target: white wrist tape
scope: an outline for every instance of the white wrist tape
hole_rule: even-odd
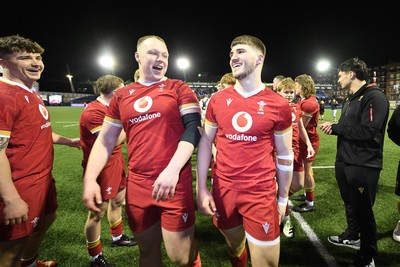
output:
[[[284,171],[293,171],[294,153],[292,153],[288,155],[276,155],[276,165],[279,170]],[[291,160],[291,164],[289,165],[283,165],[279,163],[279,159],[286,160]]]
[[[286,206],[288,202],[288,197],[284,198],[284,197],[279,196],[278,200],[278,204],[281,205],[282,205]]]

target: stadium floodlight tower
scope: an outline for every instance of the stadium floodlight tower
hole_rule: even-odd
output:
[[[187,58],[183,57],[177,60],[177,64],[178,68],[182,70],[184,78],[185,83],[186,81],[186,70],[189,68],[190,64],[189,60]]]

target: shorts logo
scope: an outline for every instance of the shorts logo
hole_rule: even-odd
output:
[[[110,195],[112,191],[112,187],[108,187],[106,190],[108,195]]]
[[[183,213],[185,214],[182,214],[182,218],[185,223],[186,223],[188,218],[188,214],[187,213]]]
[[[40,218],[39,217],[35,217],[31,222],[33,226],[33,228],[37,227],[38,223]]]
[[[235,130],[236,130],[239,132],[244,132],[248,131],[251,127],[253,122],[252,119],[251,115],[246,112],[239,112],[235,114],[232,119],[232,124]]]
[[[134,102],[133,108],[137,111],[141,113],[146,112],[151,108],[153,103],[152,98],[148,96],[143,96],[145,97],[140,98]]]
[[[47,120],[49,118],[49,114],[48,111],[44,105],[40,104],[38,106],[40,112],[45,120]]]
[[[266,223],[262,224],[262,225],[265,232],[265,233],[269,233],[268,232],[270,226],[270,223]]]

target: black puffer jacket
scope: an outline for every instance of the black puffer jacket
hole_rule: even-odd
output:
[[[391,118],[389,119],[387,131],[388,135],[389,138],[399,146],[400,146],[400,105],[396,107],[396,108],[392,114]]]
[[[359,89],[356,93],[348,96],[343,106],[342,113],[338,124],[332,125],[332,134],[338,136],[336,161],[351,165],[377,168],[382,169],[384,139],[389,112],[389,101],[380,88],[373,84],[371,85],[365,85]]]

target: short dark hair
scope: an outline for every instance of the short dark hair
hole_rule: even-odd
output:
[[[44,52],[44,48],[34,41],[30,39],[17,35],[12,35],[8,36],[0,37],[0,58],[4,57],[6,55],[11,54],[15,52],[18,52],[25,51],[29,53],[37,53],[41,54]]]
[[[357,78],[358,79],[362,81],[368,81],[369,77],[368,67],[364,61],[356,57],[347,60],[340,64],[339,69],[339,71],[344,72],[350,72],[350,71],[354,72]]]
[[[266,55],[266,47],[264,43],[258,38],[254,36],[248,35],[243,35],[236,37],[231,43],[231,48],[236,45],[241,44],[249,45],[250,46],[254,47],[260,51],[261,51],[264,56]]]

